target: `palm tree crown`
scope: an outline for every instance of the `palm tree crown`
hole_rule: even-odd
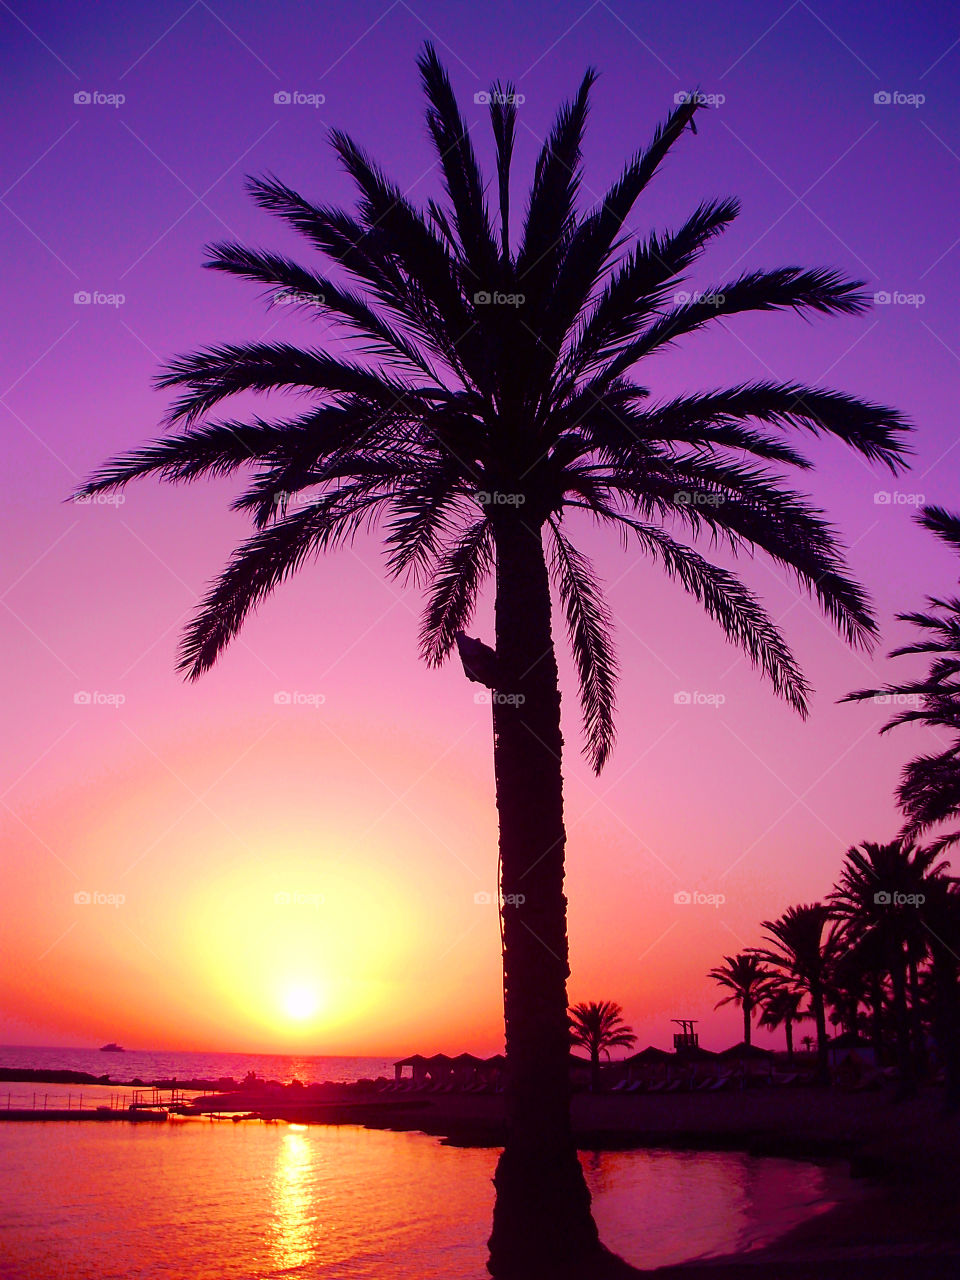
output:
[[[918,908],[924,903],[930,883],[946,874],[948,864],[940,861],[936,850],[920,848],[897,840],[884,845],[867,842],[849,849],[836,888],[829,896],[833,914],[845,922],[852,937],[857,938],[875,930],[882,937],[890,936],[900,947],[923,939]]]
[[[743,1013],[744,1029],[744,1043],[750,1044],[751,1019],[754,1011],[758,1006],[771,977],[770,970],[765,967],[755,953],[739,953],[734,956],[725,956],[723,965],[710,970],[708,976],[731,992],[718,1002],[716,1009],[732,1002],[740,1007]]]
[[[695,101],[680,103],[594,208],[580,212],[581,151],[593,71],[559,113],[540,153],[518,242],[510,234],[510,172],[517,118],[513,85],[494,85],[490,100],[499,206],[492,215],[483,176],[446,72],[429,45],[419,59],[428,123],[447,199],[418,209],[348,135],[332,131],[332,149],[358,189],[355,213],[312,202],[273,177],[250,180],[254,201],[292,226],[336,268],[333,276],[278,253],[226,243],[211,246],[206,266],[263,285],[271,298],[336,326],[358,343],[359,360],[286,342],[217,344],[173,360],[158,383],[179,392],[168,418],[175,432],[109,462],[80,491],[89,496],[151,473],[173,483],[249,470],[253,478],[234,506],[251,516],[255,529],[210,588],[184,638],[179,665],[193,678],[208,670],[264,597],[306,562],[376,524],[384,533],[388,570],[425,586],[421,652],[431,665],[447,658],[497,560],[496,529],[519,512],[526,526],[543,536],[579,671],[587,755],[599,771],[613,746],[616,674],[610,614],[590,562],[572,539],[571,523],[585,516],[631,540],[696,598],[793,706],[804,713],[809,689],[787,643],[756,597],[731,572],[707,560],[677,534],[704,535],[731,549],[760,550],[794,574],[850,643],[871,641],[876,629],[863,591],[848,576],[833,532],[811,501],[784,482],[784,472],[811,466],[788,437],[797,431],[833,436],[895,472],[903,463],[905,423],[894,410],[841,393],[787,382],[756,381],[657,400],[638,378],[643,359],[729,316],[752,310],[854,315],[867,305],[859,284],[829,270],[789,266],[746,273],[680,299],[685,274],[739,212],[733,199],[707,200],[673,231],[654,233],[625,250],[630,212],[698,109]],[[301,393],[310,404],[292,419],[213,419],[212,412],[238,394],[279,391]]]
[[[623,1008],[614,1001],[582,1002],[570,1008],[571,1042],[586,1049],[593,1058],[616,1047],[632,1047],[637,1037],[623,1019]]]

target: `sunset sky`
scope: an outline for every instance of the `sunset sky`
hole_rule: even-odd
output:
[[[419,204],[441,190],[426,135],[414,58],[426,38],[438,44],[486,162],[492,154],[486,108],[472,99],[499,76],[523,92],[514,192],[517,222],[536,153],[557,106],[592,63],[600,70],[586,146],[585,202],[597,198],[686,88],[718,96],[633,212],[633,230],[677,225],[701,199],[736,194],[743,215],[705,257],[692,288],[775,264],[834,265],[890,299],[862,318],[807,322],[782,315],[723,324],[649,363],[643,375],[657,397],[765,376],[831,386],[899,407],[917,427],[913,471],[894,480],[837,447],[801,441],[819,467],[805,482],[842,531],[853,568],[875,597],[884,643],[874,658],[849,651],[793,586],[761,561],[740,567],[784,627],[817,692],[807,723],[787,709],[678,587],[589,528],[581,537],[608,582],[622,667],[618,749],[599,780],[582,760],[573,669],[558,627],[564,689],[572,1000],[618,999],[643,1042],[668,1043],[671,1016],[700,1018],[703,1042],[716,1049],[741,1037],[737,1010],[712,1011],[719,992],[704,974],[723,955],[760,942],[759,921],[827,893],[849,844],[896,833],[892,793],[901,763],[930,740],[918,729],[878,738],[889,707],[836,705],[839,696],[892,674],[881,654],[908,634],[892,615],[954,585],[957,561],[910,521],[923,500],[959,509],[960,132],[956,111],[960,43],[943,7],[742,3],[668,6],[574,3],[263,5],[229,0],[64,7],[21,0],[0,6],[5,115],[0,222],[5,281],[0,376],[6,480],[3,520],[3,910],[0,916],[0,1042],[332,1053],[499,1051],[503,1029],[496,906],[496,855],[490,715],[456,664],[430,672],[417,659],[418,594],[384,578],[376,542],[363,540],[310,568],[268,602],[214,672],[189,687],[174,672],[177,635],[206,583],[247,528],[228,507],[236,482],[130,488],[121,505],[70,505],[67,495],[106,456],[156,435],[167,402],[150,384],[162,361],[200,344],[251,339],[322,342],[324,326],[263,303],[256,287],[199,269],[206,242],[234,238],[310,258],[310,249],[244,196],[244,174],[272,172],[318,202],[349,203],[353,195],[323,139],[333,125],[348,129]],[[722,906],[675,903],[680,891],[723,896]],[[275,102],[275,94],[323,95],[321,104]],[[491,641],[489,598],[474,629]],[[720,695],[709,702],[675,703],[680,692]]]

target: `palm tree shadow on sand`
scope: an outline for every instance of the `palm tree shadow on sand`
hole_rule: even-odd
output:
[[[278,254],[226,243],[210,247],[208,267],[264,285],[273,299],[364,339],[364,360],[278,342],[226,344],[179,357],[158,380],[178,392],[165,437],[107,463],[79,492],[86,497],[149,474],[173,483],[252,470],[250,486],[235,504],[254,524],[186,630],[180,666],[192,679],[209,670],[258,604],[308,559],[376,526],[384,532],[388,571],[426,588],[420,650],[428,664],[442,664],[463,634],[485,581],[495,579],[495,647],[462,643],[466,674],[489,688],[495,735],[506,1043],[506,1145],[497,1170],[490,1268],[497,1277],[637,1275],[601,1249],[571,1131],[560,690],[553,636],[551,586],[557,593],[577,665],[588,761],[599,773],[613,746],[617,664],[611,638],[612,616],[591,563],[572,539],[590,521],[628,541],[694,596],[791,705],[804,714],[809,690],[792,652],[758,599],[731,573],[688,545],[702,532],[733,549],[759,550],[794,574],[848,643],[870,643],[877,632],[865,593],[849,576],[833,533],[811,502],[784,482],[787,471],[808,466],[790,435],[829,435],[895,472],[903,465],[905,423],[895,411],[842,393],[777,382],[748,383],[654,402],[634,373],[639,363],[682,337],[743,311],[856,314],[868,305],[860,284],[831,270],[791,267],[754,271],[694,294],[681,288],[686,272],[739,212],[730,198],[703,202],[680,227],[625,246],[625,224],[640,196],[701,108],[696,95],[684,96],[596,207],[580,213],[581,156],[593,71],[559,112],[540,153],[519,238],[510,236],[510,171],[520,103],[513,85],[496,83],[485,96],[495,141],[497,210],[491,213],[468,127],[432,46],[419,57],[428,124],[447,198],[419,210],[345,133],[331,133],[332,148],[359,191],[355,214],[313,203],[274,178],[250,180],[254,201],[295,228],[350,281],[350,287]],[[308,412],[287,421],[221,421],[207,415],[232,396],[282,389],[314,397]]]

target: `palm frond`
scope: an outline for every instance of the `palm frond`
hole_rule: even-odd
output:
[[[427,43],[418,61],[423,88],[428,101],[427,124],[435,145],[447,193],[452,204],[454,221],[464,263],[470,274],[475,290],[488,289],[494,282],[494,267],[498,257],[486,205],[483,180],[466,124],[461,114],[448,77],[432,44]]]
[[[390,495],[366,491],[364,485],[338,491],[298,510],[251,537],[239,547],[220,576],[212,584],[184,635],[177,667],[194,680],[211,668],[230,641],[237,635],[248,615],[283,581],[301,568],[305,561],[352,538],[365,523],[369,525]]]
[[[496,150],[500,223],[500,245],[501,263],[505,266],[510,264],[510,173],[516,135],[517,110],[515,85],[511,82],[504,84],[496,80],[490,91],[490,115]]]
[[[555,521],[550,520],[553,542],[551,569],[565,613],[570,641],[578,669],[580,693],[587,756],[595,772],[600,773],[612,749],[615,736],[615,691],[617,676],[617,664],[612,643],[612,618],[589,560],[565,537]]]
[[[709,562],[692,549],[676,541],[660,528],[620,514],[606,513],[603,518],[612,519],[633,531],[642,547],[662,564],[668,575],[677,579],[685,589],[701,603],[706,611],[721,627],[728,639],[743,649],[753,664],[767,675],[776,693],[785,698],[802,716],[806,716],[809,687],[786,641],[754,595],[728,571]]]
[[[798,314],[858,314],[868,307],[868,297],[862,291],[862,282],[848,280],[836,271],[825,269],[808,270],[793,266],[745,273],[736,280],[707,287],[691,300],[683,302],[661,315],[639,336],[610,361],[599,376],[603,385],[626,371],[639,360],[659,349],[722,318],[740,313],[792,310]]]
[[[960,551],[960,518],[941,507],[929,505],[922,508],[917,517],[918,522],[925,528],[932,532],[953,549]]]
[[[190,390],[173,403],[169,416],[171,423],[181,420],[190,425],[222,400],[244,391],[306,391],[363,397],[382,410],[393,410],[399,405],[415,406],[419,390],[388,374],[376,372],[364,366],[336,359],[321,351],[304,350],[287,344],[250,343],[207,348],[173,360],[155,382],[159,388],[186,387]],[[433,394],[428,387],[423,394]]]
[[[428,594],[428,602],[423,615],[420,634],[420,647],[423,658],[430,666],[438,666],[448,657],[455,643],[457,633],[466,629],[471,617],[482,582],[490,570],[493,559],[493,544],[489,521],[484,517],[473,522],[439,557]]]

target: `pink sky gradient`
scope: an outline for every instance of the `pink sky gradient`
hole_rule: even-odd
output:
[[[644,375],[657,396],[767,376],[835,387],[900,407],[916,425],[914,470],[894,481],[836,447],[803,442],[820,467],[805,483],[843,531],[853,568],[874,594],[886,649],[906,636],[892,614],[954,584],[956,563],[909,519],[918,500],[960,508],[957,449],[960,142],[955,109],[960,48],[945,12],[894,6],[727,5],[493,4],[471,12],[436,3],[315,7],[226,3],[64,6],[20,1],[0,9],[6,103],[0,224],[6,283],[0,385],[7,481],[3,518],[4,893],[0,1040],[329,1053],[502,1047],[496,910],[473,899],[496,884],[490,716],[456,666],[429,672],[417,660],[418,594],[384,579],[375,542],[363,541],[307,570],[263,608],[212,675],[189,687],[173,671],[178,633],[202,589],[246,528],[227,508],[235,483],[131,488],[122,506],[65,504],[73,485],[108,455],[155,435],[167,401],[150,384],[163,359],[207,342],[255,339],[322,341],[322,327],[263,304],[255,287],[199,270],[204,243],[232,238],[311,256],[243,195],[243,174],[269,172],[324,203],[352,198],[323,137],[334,124],[352,132],[420,204],[440,190],[423,123],[414,59],[423,39],[435,39],[489,161],[487,109],[471,99],[495,77],[514,78],[524,96],[513,195],[517,210],[553,111],[591,63],[600,69],[586,151],[586,200],[596,198],[686,87],[726,98],[679,147],[633,217],[636,231],[674,225],[703,198],[738,195],[743,215],[697,271],[698,288],[762,265],[834,265],[889,294],[924,296],[922,303],[891,302],[856,320],[752,319],[718,327],[650,363]],[[884,678],[886,661],[850,652],[785,580],[762,562],[740,566],[784,627],[818,693],[806,724],[780,703],[707,618],[653,567],[585,528],[581,542],[605,572],[622,662],[618,749],[599,780],[581,758],[573,671],[563,642],[572,999],[615,998],[645,1042],[667,1043],[671,1016],[697,1017],[712,1048],[739,1038],[738,1011],[711,1012],[718,994],[704,974],[723,955],[760,942],[759,921],[827,893],[848,844],[895,834],[893,790],[901,763],[927,740],[920,730],[878,739],[887,708],[835,705],[844,692]],[[283,992],[298,980],[319,988],[318,1017],[295,1025],[281,1011]],[[675,905],[679,890],[724,895],[722,907]],[[326,95],[322,106],[274,104],[279,90]],[[74,304],[78,290],[124,295],[122,306]],[[722,694],[723,706],[676,705],[677,691]],[[125,95],[123,105],[74,104],[77,91]],[[74,903],[82,890],[125,897],[121,906]],[[878,91],[925,96],[921,105],[875,103]],[[76,703],[79,692],[122,696],[122,705]],[[276,703],[280,692],[317,695],[311,702]],[[490,640],[489,599],[477,627]]]

